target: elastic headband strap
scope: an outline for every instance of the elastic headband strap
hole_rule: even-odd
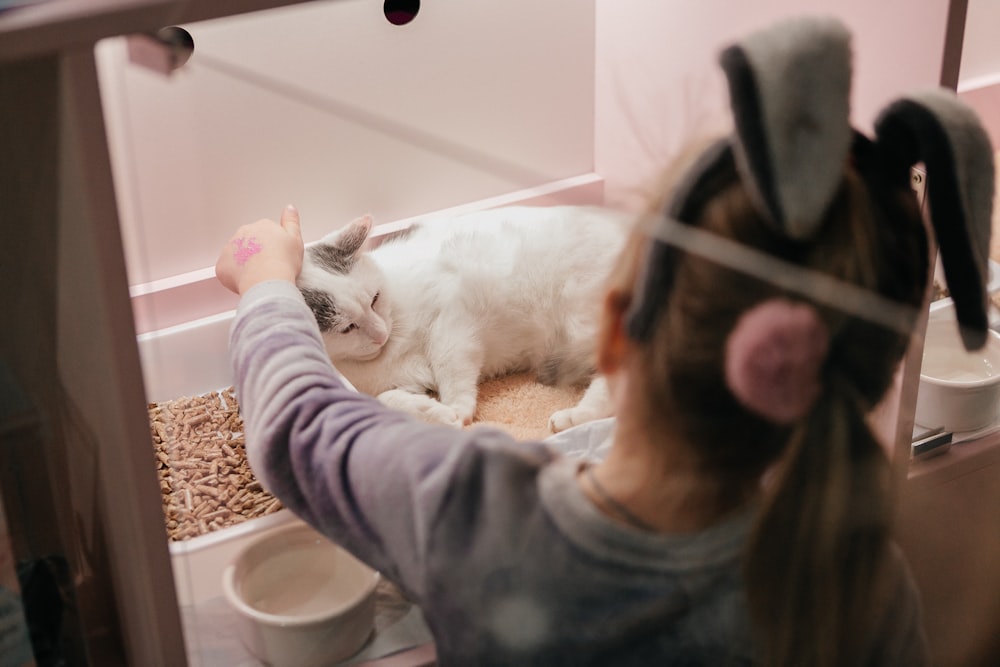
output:
[[[818,303],[907,336],[911,333],[920,311],[912,306],[889,299],[875,292],[784,260],[746,245],[673,219],[653,216],[640,223],[642,230],[650,237],[662,244],[699,257]]]

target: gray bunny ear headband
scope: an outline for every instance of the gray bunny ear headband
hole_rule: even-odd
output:
[[[950,91],[938,89],[911,94],[890,104],[876,119],[874,140],[851,128],[849,116],[852,58],[850,33],[837,19],[805,17],[788,20],[753,34],[723,51],[719,61],[728,82],[735,132],[706,149],[676,184],[660,224],[693,225],[704,205],[735,177],[743,183],[759,213],[777,230],[791,239],[807,242],[816,231],[842,183],[844,165],[850,160],[866,163],[862,175],[872,188],[908,188],[911,166],[922,162],[926,168],[929,211],[965,347],[975,350],[985,343],[988,325],[986,281],[991,228],[994,176],[991,142],[975,114]],[[648,338],[670,290],[680,250],[661,240],[653,241],[627,321],[629,334],[640,341]]]

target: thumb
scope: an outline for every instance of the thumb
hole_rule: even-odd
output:
[[[291,233],[298,238],[301,239],[300,217],[297,209],[294,205],[288,204],[282,212],[280,219],[280,226],[287,231]]]

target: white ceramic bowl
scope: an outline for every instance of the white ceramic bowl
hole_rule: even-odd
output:
[[[374,628],[375,589],[380,577],[377,573],[304,523],[297,523],[267,531],[239,552],[223,572],[223,593],[239,618],[239,635],[248,651],[266,664],[275,667],[324,667],[350,657],[364,645]]]
[[[924,345],[915,419],[918,425],[929,428],[943,427],[946,431],[957,432],[975,431],[992,423],[1000,411],[1000,334],[992,330],[988,332],[987,343],[980,351],[968,352],[963,348],[955,320],[931,318],[928,324]]]

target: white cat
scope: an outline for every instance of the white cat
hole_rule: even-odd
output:
[[[629,221],[626,215],[593,207],[560,206],[556,207],[507,207],[453,217],[427,218],[370,251],[363,250],[373,221],[366,215],[308,248],[298,284],[321,329],[327,352],[337,368],[359,390],[428,421],[461,426],[472,421],[477,403],[477,385],[481,380],[517,371],[534,371],[544,384],[576,384],[594,378],[578,405],[551,415],[550,426],[554,432],[611,414],[604,378],[594,377],[594,346],[606,277],[625,240]]]

